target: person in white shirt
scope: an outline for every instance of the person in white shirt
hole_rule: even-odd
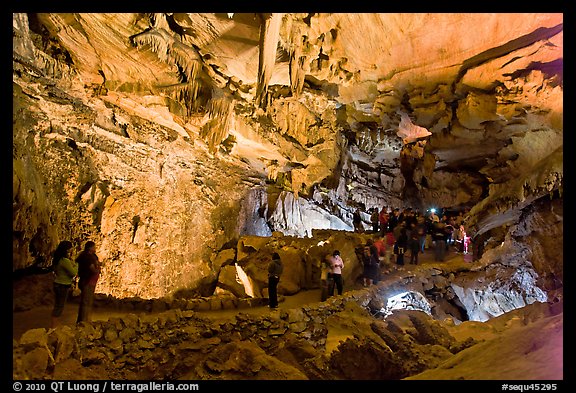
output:
[[[342,259],[338,250],[335,250],[330,258],[330,262],[332,271],[330,273],[332,280],[329,290],[329,296],[332,296],[334,293],[334,287],[336,286],[338,293],[338,295],[342,295],[343,289],[342,270],[344,266],[344,263]]]

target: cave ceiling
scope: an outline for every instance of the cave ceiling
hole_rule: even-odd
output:
[[[563,98],[563,13],[300,13],[286,14],[224,13],[52,13],[27,15],[36,49],[22,45],[13,51],[23,59],[38,48],[59,61],[60,67],[73,69],[82,82],[83,88],[107,103],[177,131],[186,140],[203,140],[211,154],[225,153],[271,179],[289,171],[292,191],[305,194],[312,186],[321,184],[341,166],[342,151],[360,171],[380,173],[380,179],[397,175],[399,167],[406,178],[403,186],[417,189],[421,201],[439,198],[438,189],[465,183],[471,188],[467,196],[446,201],[445,205],[476,204],[489,192],[485,189],[529,176],[529,169],[555,152],[561,162]],[[418,161],[407,170],[401,165],[400,152]],[[557,173],[560,164],[539,165]],[[400,184],[396,194],[405,192]]]

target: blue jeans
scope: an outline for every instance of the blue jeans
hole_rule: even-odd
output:
[[[421,252],[424,253],[425,247],[426,236],[424,235],[419,237],[419,244]]]

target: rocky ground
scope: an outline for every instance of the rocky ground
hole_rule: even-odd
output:
[[[15,379],[180,379],[189,380],[272,379],[315,380],[466,379],[563,379],[563,303],[536,303],[504,314],[487,322],[469,321],[455,324],[450,320],[439,320],[419,310],[398,310],[385,317],[377,311],[381,301],[395,287],[416,277],[418,271],[438,265],[432,259],[432,251],[423,254],[422,265],[394,269],[377,285],[365,289],[357,283],[347,285],[344,294],[321,303],[319,289],[302,291],[295,295],[282,297],[279,311],[270,311],[266,305],[241,310],[191,311],[177,309],[155,312],[128,313],[104,307],[95,307],[92,323],[74,327],[77,305],[74,299],[66,308],[62,327],[48,330],[50,304],[36,305],[28,310],[13,313],[14,362],[13,373]],[[451,253],[446,265],[466,264],[462,255]],[[507,364],[493,367],[505,355]]]

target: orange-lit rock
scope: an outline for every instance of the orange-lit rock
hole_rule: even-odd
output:
[[[95,239],[104,267],[97,291],[119,297],[157,298],[186,290],[204,292],[214,288],[221,269],[243,261],[248,252],[240,244],[236,260],[220,253],[251,236],[271,236],[274,231],[308,238],[317,229],[351,230],[351,212],[358,206],[426,209],[431,206],[471,210],[467,225],[476,236],[488,236],[518,222],[523,210],[545,196],[563,200],[563,13],[359,13],[303,14],[121,13],[13,14],[13,19],[13,271],[49,264],[50,254],[60,239],[72,239],[78,252],[87,239]],[[550,264],[535,264],[548,279],[559,269],[558,254]],[[264,279],[251,290],[262,292]],[[298,291],[293,284],[286,291]]]

